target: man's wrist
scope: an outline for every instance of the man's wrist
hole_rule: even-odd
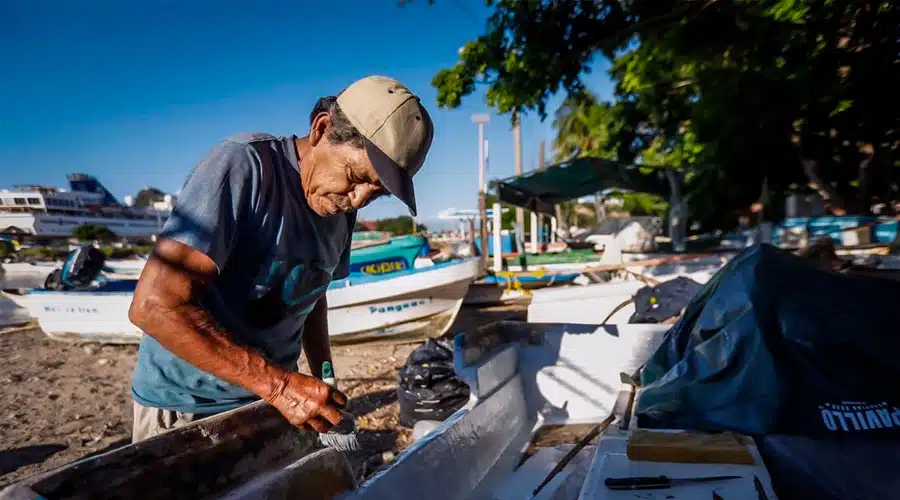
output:
[[[288,384],[288,380],[291,373],[267,362],[265,362],[265,366],[260,375],[256,376],[248,388],[253,392],[270,403],[280,395]]]

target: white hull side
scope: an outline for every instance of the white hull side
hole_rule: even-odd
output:
[[[477,265],[464,262],[459,264],[400,277],[361,285],[329,290],[327,294],[329,309],[328,313],[330,334],[335,342],[347,342],[385,337],[439,336],[446,332],[458,312],[469,284],[475,277]],[[26,295],[21,300],[47,336],[61,340],[94,341],[106,343],[138,343],[142,332],[128,320],[127,313],[133,293],[75,292],[47,292]]]
[[[149,237],[158,233],[167,220],[164,216],[159,221],[152,219],[136,219],[105,217],[36,214],[0,212],[0,231],[15,229],[29,235],[40,237],[52,237],[59,238],[72,236],[72,231],[80,225],[91,225],[107,227],[117,235],[125,237]]]
[[[563,288],[539,290],[534,292],[528,310],[527,322],[532,323],[582,324],[588,325],[598,324],[608,317],[607,324],[622,324],[627,322],[635,311],[634,304],[628,304],[611,316],[609,316],[614,309],[630,299],[640,289],[647,285],[635,279],[620,281],[596,284],[575,288]],[[687,277],[702,284],[708,282],[718,269],[718,266],[707,270],[663,275],[645,272],[643,274],[662,282],[681,276]]]

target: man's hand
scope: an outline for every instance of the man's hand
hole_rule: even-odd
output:
[[[309,428],[321,433],[326,432],[334,425],[338,424],[342,418],[340,410],[347,403],[347,397],[341,392],[331,387],[318,379],[295,372],[288,372],[271,396],[266,398],[269,403],[280,411],[285,418],[295,426]]]

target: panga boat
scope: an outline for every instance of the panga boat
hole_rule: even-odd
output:
[[[470,259],[437,264],[419,269],[412,268],[381,275],[352,274],[346,279],[333,282],[327,291],[329,328],[332,342],[351,342],[379,338],[436,337],[445,333],[457,315],[469,285],[478,274],[478,261]],[[127,316],[137,279],[112,280],[105,285],[89,290],[52,291],[37,289],[28,292],[19,300],[39,322],[42,330],[49,336],[58,339],[98,341],[108,343],[138,343],[142,332],[130,322]]]
[[[730,500],[776,499],[768,472],[753,441],[736,435],[698,435],[675,430],[641,429],[633,417],[634,387],[624,383],[623,373],[634,373],[663,342],[666,325],[581,326],[504,324],[456,336],[454,356],[457,374],[471,387],[470,403],[405,450],[387,467],[357,486],[345,458],[337,451],[317,448],[314,434],[292,428],[273,409],[261,402],[195,423],[147,441],[74,463],[14,485],[6,493],[24,499],[102,498],[355,499],[402,500],[409,499],[549,499],[588,500],[630,498],[722,498]],[[704,441],[723,443],[741,451],[732,463],[699,463],[701,458],[652,456],[651,443]],[[628,476],[663,476],[674,478],[731,476],[735,478],[647,491],[615,491],[606,486],[607,479]],[[587,435],[599,436],[580,450],[575,444]]]
[[[350,272],[371,275],[381,275],[414,268],[416,259],[428,242],[425,238],[415,235],[398,236],[385,241],[373,241],[361,246],[351,249]]]
[[[544,269],[539,269],[532,271],[496,271],[473,283],[465,300],[465,305],[485,305],[515,301],[529,298],[532,290],[574,284],[581,274],[577,272],[560,272]]]

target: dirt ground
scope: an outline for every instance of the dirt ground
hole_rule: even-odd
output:
[[[0,487],[88,456],[108,451],[130,443],[132,411],[129,380],[136,358],[137,346],[122,346],[66,343],[48,339],[39,329],[0,331],[0,477]],[[366,476],[404,449],[411,442],[411,429],[399,426],[396,393],[397,371],[417,344],[361,345],[333,347],[335,367],[341,389],[349,396],[348,410],[355,415],[363,452],[350,458],[359,477]],[[524,319],[524,309],[521,305],[489,308],[463,308],[450,330],[451,334],[502,319]]]

